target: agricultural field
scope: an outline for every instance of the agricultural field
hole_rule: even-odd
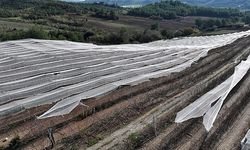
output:
[[[250,126],[250,109],[249,90],[250,80],[249,72],[250,64],[250,31],[245,31],[233,33],[209,36],[175,38],[170,40],[163,40],[142,44],[99,45],[66,41],[29,39],[4,42],[0,42],[0,123],[0,149],[87,149],[91,150],[98,149],[200,149],[208,150],[213,149],[240,149],[240,143]]]

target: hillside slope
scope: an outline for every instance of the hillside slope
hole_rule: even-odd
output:
[[[250,7],[250,1],[248,0],[183,0],[181,1],[186,2],[190,4],[201,5],[208,6],[225,7],[231,7],[243,9],[249,9]]]
[[[250,9],[250,1],[248,0],[179,0],[186,3],[196,5],[208,6],[223,7],[230,7],[244,9]],[[89,3],[96,2],[100,2],[100,1],[111,4],[117,3],[119,5],[143,5],[151,3],[159,2],[161,0],[86,0],[84,1]],[[79,0],[77,1],[81,1],[83,0]],[[75,1],[77,0],[73,0]]]
[[[152,3],[160,1],[158,0],[85,0],[85,2],[91,3],[95,2],[99,2],[101,1],[109,4],[113,4],[117,3],[117,4],[122,6],[123,5],[143,5]]]

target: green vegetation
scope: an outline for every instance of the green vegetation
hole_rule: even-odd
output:
[[[155,20],[170,19],[177,19],[181,17],[190,16],[209,17],[212,19],[196,19],[195,24],[198,29],[206,31],[213,31],[219,28],[234,28],[232,29],[242,28],[245,24],[249,24],[250,22],[250,12],[242,12],[237,9],[227,8],[222,8],[202,7],[192,6],[182,3],[179,1],[168,0],[170,1],[165,1],[158,3],[151,4],[138,8],[128,10],[128,14],[134,16],[147,17]]]
[[[69,32],[51,31],[47,32],[47,31],[39,27],[35,26],[30,29],[26,30],[19,30],[9,31],[5,32],[0,35],[0,39],[3,41],[13,40],[29,38],[40,39],[53,39],[64,40],[68,39],[68,40],[81,42],[84,41],[84,37],[81,36],[83,35],[76,33],[78,32]],[[85,33],[86,34],[89,32]]]
[[[242,0],[244,1],[240,0],[213,0],[215,1],[207,0],[182,0],[183,2],[187,2],[189,4],[199,5],[204,6],[221,7],[225,7],[238,8],[244,10],[249,10],[250,8],[250,1],[248,0]]]
[[[10,142],[8,146],[4,148],[1,149],[5,150],[14,150],[18,149],[21,143],[20,138],[21,137],[17,136],[13,138]]]
[[[91,139],[89,142],[88,140],[87,147],[90,147],[96,144],[96,142],[97,144],[99,140],[97,139]]]
[[[232,19],[207,19],[209,20],[196,19],[195,22],[196,26],[201,30],[208,30],[212,31],[216,29],[217,28],[229,27],[234,28],[232,27],[237,28],[239,28],[244,26],[244,25],[241,21],[240,23],[238,18],[234,18]]]
[[[103,139],[104,138],[100,135],[95,136],[97,137],[90,138],[87,142],[87,147],[90,147],[94,145],[99,142],[99,141]]]
[[[93,16],[95,17],[111,20],[118,20],[119,18],[114,10],[106,11],[103,9],[98,10]]]
[[[70,3],[53,0],[0,0],[0,41],[15,40],[29,38],[61,40],[67,40],[81,42],[89,42],[99,44],[112,44],[135,43],[142,43],[162,39],[168,39],[181,36],[189,36],[199,34],[210,31],[230,29],[237,30],[242,28],[244,24],[250,24],[250,14],[241,12],[235,9],[223,9],[200,7],[190,6],[177,1],[165,1],[158,3],[150,4],[140,8],[122,8],[118,6],[101,3],[88,4],[80,3]],[[186,24],[186,17],[189,24]],[[202,19],[197,19],[197,15]],[[192,15],[194,19],[190,18]],[[164,19],[170,19],[167,21]]]
[[[131,15],[135,16],[148,17],[152,17],[159,16],[163,18],[164,19],[175,19],[180,16],[199,16],[212,17],[227,18],[236,17],[240,17],[242,14],[239,10],[235,9],[227,8],[229,9],[223,8],[225,9],[217,8],[203,7],[191,6],[187,5],[178,1],[169,0],[171,1],[163,1],[159,3],[150,4],[143,7],[133,9],[129,10],[128,14]]]
[[[179,1],[184,2],[188,4],[203,6],[221,7],[224,7],[239,8],[243,10],[249,10],[250,8],[250,0],[181,0]],[[158,0],[101,0],[102,2],[109,3],[109,4],[113,4],[115,3],[122,6],[126,6],[143,5],[158,2],[160,1]],[[85,0],[85,2],[91,3],[95,2],[99,2],[100,0],[89,0]]]
[[[127,141],[131,144],[129,145],[130,147],[128,148],[132,149],[135,149],[141,145],[142,141],[141,142],[141,138],[139,134],[140,133],[135,132],[135,133],[130,134],[128,138],[129,141]]]

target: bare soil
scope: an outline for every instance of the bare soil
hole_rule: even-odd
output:
[[[239,148],[239,142],[249,127],[249,109],[250,78],[249,73],[232,92],[226,101],[211,132],[207,133],[204,128],[200,119],[194,119],[181,124],[175,124],[173,121],[177,112],[217,85],[221,83],[232,74],[236,65],[250,54],[250,37],[246,37],[238,40],[231,44],[210,51],[207,57],[201,59],[189,68],[179,73],[172,74],[168,76],[152,80],[133,87],[126,86],[95,99],[84,100],[83,103],[89,106],[88,108],[80,106],[69,115],[41,120],[37,120],[36,115],[37,117],[53,105],[46,105],[30,109],[17,114],[0,119],[5,124],[0,124],[0,146],[7,147],[9,142],[17,136],[20,138],[19,149],[50,149],[51,145],[47,136],[47,129],[52,128],[56,143],[54,149],[139,149],[208,149]],[[8,137],[8,141],[3,140]]]

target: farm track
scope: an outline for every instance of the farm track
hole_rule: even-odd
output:
[[[42,149],[49,144],[46,134],[47,128],[53,124],[55,138],[57,145],[56,149],[62,149],[76,146],[84,148],[90,145],[89,149],[132,149],[136,148],[149,149],[164,149],[187,148],[191,147],[197,149],[201,148],[206,149],[208,144],[213,146],[210,148],[222,147],[226,139],[222,138],[221,141],[217,141],[211,140],[215,137],[219,139],[227,135],[235,136],[226,130],[215,136],[216,131],[212,131],[210,136],[207,134],[200,120],[194,120],[181,124],[174,124],[173,120],[177,112],[195,100],[195,99],[220,83],[232,74],[235,66],[238,65],[233,63],[236,59],[238,63],[250,54],[250,37],[246,37],[238,40],[231,44],[210,51],[207,57],[203,58],[184,71],[164,77],[143,83],[134,87],[124,87],[99,98],[86,100],[84,103],[91,107],[87,108],[77,108],[71,115],[59,118],[55,120],[53,118],[40,121],[35,119],[34,115],[40,115],[52,105],[34,108],[24,112],[29,115],[24,119],[17,115],[7,119],[3,117],[2,121],[7,121],[11,124],[5,125],[0,125],[0,139],[4,138],[7,132],[9,137],[14,137],[18,132],[21,139],[22,145],[22,149],[34,149],[34,145],[36,145],[35,149]],[[230,122],[228,119],[235,115],[235,117],[242,115],[247,117],[241,118],[242,122],[246,122],[250,120],[247,115],[249,111],[247,95],[250,91],[244,90],[248,85],[249,77],[245,77],[244,82],[240,84],[238,93],[245,95],[241,99],[233,108],[233,110],[238,110],[243,103],[245,106],[238,114],[233,114],[231,109],[227,109],[227,105],[234,102],[236,98],[237,94],[231,94],[219,115],[223,119],[216,122],[213,130],[226,128],[224,123]],[[138,134],[140,142],[134,143],[129,140],[130,135],[134,133]],[[231,120],[231,131],[239,126],[234,120]],[[244,132],[249,125],[245,123],[245,126],[239,131],[238,135]],[[155,134],[152,123],[154,117],[157,129]],[[98,140],[97,144],[91,146],[91,140]],[[32,133],[27,127],[37,126],[32,129]],[[238,142],[231,146],[237,147]],[[21,119],[15,120],[17,118]]]

